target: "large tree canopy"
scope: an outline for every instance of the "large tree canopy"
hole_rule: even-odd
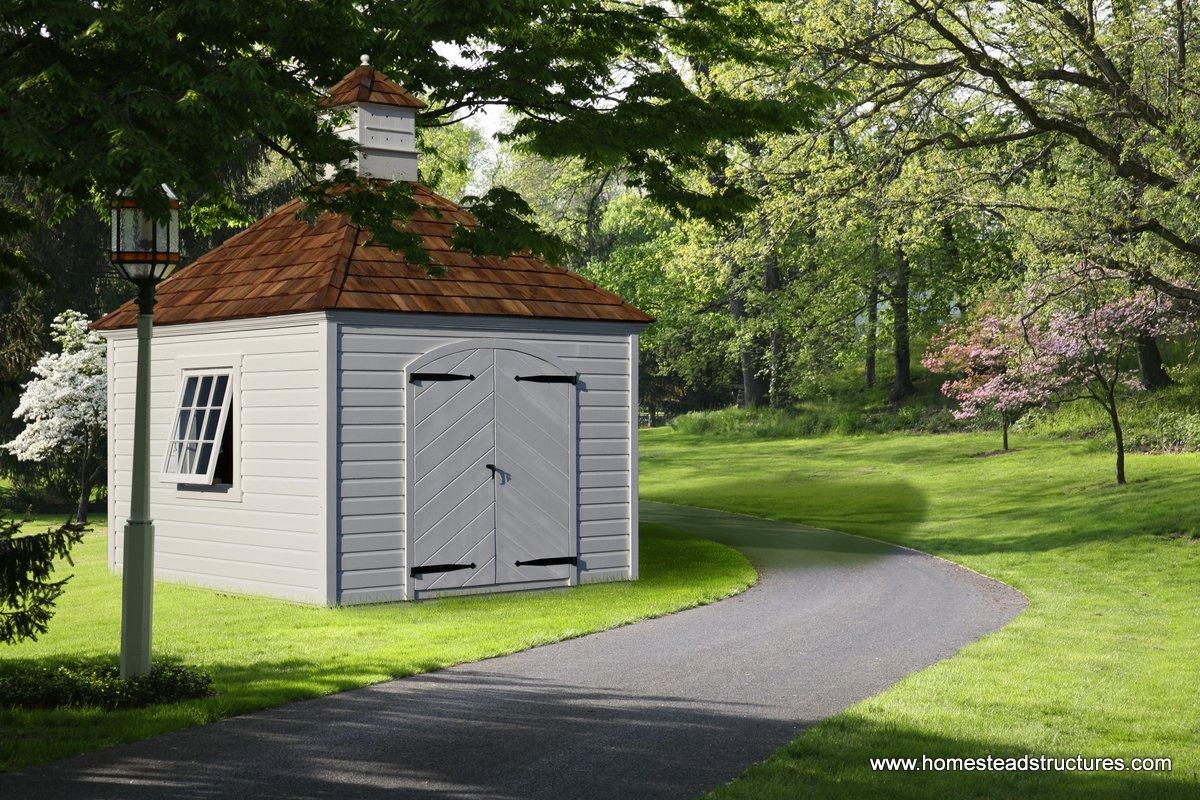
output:
[[[822,94],[810,87],[769,99],[736,92],[695,90],[687,65],[699,58],[706,63],[767,64],[771,57],[769,29],[752,5],[730,0],[683,0],[669,4],[612,0],[490,0],[460,4],[419,0],[220,0],[41,0],[36,3],[19,0],[4,5],[0,27],[0,180],[33,179],[33,190],[52,194],[61,209],[101,199],[128,186],[151,203],[162,200],[157,187],[166,182],[195,210],[194,222],[237,216],[229,176],[269,151],[289,161],[309,184],[305,194],[316,210],[336,206],[397,249],[409,244],[377,224],[388,215],[403,216],[412,204],[403,191],[326,194],[345,174],[323,178],[324,165],[345,162],[351,147],[321,112],[321,92],[357,64],[360,53],[371,53],[373,64],[431,103],[419,121],[426,126],[450,125],[492,105],[512,109],[519,119],[512,134],[533,152],[550,157],[578,156],[590,165],[623,166],[630,181],[676,212],[718,216],[746,208],[751,198],[738,186],[707,192],[686,181],[687,172],[723,163],[722,143],[793,128],[810,117]],[[538,236],[522,218],[529,210],[504,192],[469,202],[491,225],[517,233],[488,240],[489,247],[539,246]],[[0,208],[0,235],[20,228],[21,208]],[[20,267],[20,255],[9,242],[2,249],[10,272]]]
[[[1198,179],[1196,26],[1188,4],[1167,0],[1093,2],[1089,0],[1016,0],[999,4],[983,0],[851,1],[805,6],[796,13],[816,19],[826,32],[816,45],[833,81],[846,70],[866,69],[874,78],[872,89],[858,94],[855,112],[895,118],[897,111],[919,106],[933,121],[922,139],[908,143],[912,149],[936,145],[955,152],[987,147],[1002,157],[994,174],[974,168],[964,181],[960,201],[1011,221],[1036,242],[1037,251],[1076,259],[1083,248],[1088,258],[1179,298],[1200,299],[1188,284],[1200,264],[1200,232],[1194,206]],[[991,179],[990,193],[980,184]]]

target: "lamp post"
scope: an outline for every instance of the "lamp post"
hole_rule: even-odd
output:
[[[151,640],[154,528],[149,509],[150,462],[149,445],[151,354],[152,319],[156,284],[170,274],[179,261],[179,202],[166,185],[161,188],[167,199],[167,214],[161,218],[150,217],[140,201],[126,191],[111,201],[111,237],[110,260],[123,276],[137,286],[138,319],[134,441],[131,487],[130,515],[124,528],[120,673],[123,678],[148,673],[151,663]]]

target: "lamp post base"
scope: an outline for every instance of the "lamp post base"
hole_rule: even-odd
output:
[[[154,528],[153,521],[136,521],[131,519],[124,526],[122,592],[122,618],[120,664],[120,677],[125,678],[149,672],[151,664],[151,642]]]

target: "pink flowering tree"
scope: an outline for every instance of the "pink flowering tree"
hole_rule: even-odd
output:
[[[1041,282],[1027,297],[1026,313],[983,313],[972,322],[952,330],[937,340],[938,347],[924,363],[932,370],[960,376],[946,382],[942,392],[960,402],[959,416],[970,417],[990,408],[1000,414],[1006,426],[1024,409],[1080,400],[1091,400],[1103,408],[1111,423],[1115,442],[1117,484],[1126,484],[1124,435],[1119,406],[1125,391],[1142,388],[1131,362],[1138,335],[1179,336],[1195,330],[1194,311],[1147,289],[1124,295],[1111,292],[1112,284],[1104,279],[1071,277]]]
[[[1098,300],[1094,296],[1073,297],[1038,315],[1027,316],[1024,323],[1029,347],[1019,363],[1019,369],[1030,381],[1042,386],[1059,402],[1081,399],[1094,401],[1104,409],[1111,423],[1116,447],[1116,479],[1118,484],[1126,484],[1124,437],[1119,408],[1122,389],[1136,391],[1143,388],[1135,369],[1131,369],[1130,358],[1139,334],[1153,336],[1178,336],[1194,331],[1194,313],[1170,299],[1147,290],[1130,295]]]
[[[1019,320],[994,311],[991,306],[983,306],[972,321],[955,323],[934,337],[922,360],[923,365],[933,373],[956,376],[945,381],[941,388],[943,394],[960,404],[953,413],[956,419],[973,419],[990,411],[1001,421],[1003,451],[1009,451],[1009,428],[1026,410],[1048,403],[1052,399],[1041,385],[1030,382],[1019,367],[1024,341]]]

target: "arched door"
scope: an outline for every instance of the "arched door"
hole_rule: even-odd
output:
[[[408,370],[407,501],[408,549],[411,595],[431,590],[570,579],[575,568],[575,377],[552,357],[498,342],[462,343],[433,351],[415,362]]]

